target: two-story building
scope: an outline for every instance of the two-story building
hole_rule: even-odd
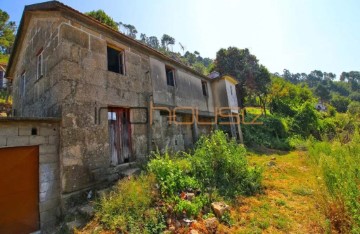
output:
[[[221,107],[237,107],[235,88],[236,81],[230,77],[209,78],[155,50],[57,1],[50,1],[25,7],[6,74],[13,81],[13,116],[30,119],[45,119],[48,125],[29,123],[23,133],[31,135],[30,141],[23,137],[24,144],[18,141],[9,145],[10,140],[20,136],[20,129],[18,135],[1,134],[0,122],[0,146],[8,151],[25,145],[39,147],[39,181],[39,198],[34,198],[38,203],[38,210],[32,211],[40,214],[37,222],[43,231],[54,226],[59,215],[63,213],[91,190],[102,188],[118,179],[122,171],[131,166],[133,162],[144,161],[151,150],[184,150],[191,148],[200,135],[207,134],[217,127],[217,110]],[[31,143],[33,135],[44,134],[47,140]],[[237,137],[235,124],[231,129],[232,136]],[[41,144],[54,144],[48,147]],[[57,124],[53,123],[56,119],[60,120]],[[0,147],[0,161],[2,156]]]

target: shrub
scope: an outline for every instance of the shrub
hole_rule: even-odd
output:
[[[286,118],[270,115],[266,117],[261,117],[256,121],[264,123],[261,125],[242,125],[244,137],[245,144],[249,146],[257,145],[261,145],[270,148],[278,149],[283,150],[289,150],[290,146],[287,139],[288,135],[288,122]],[[245,117],[246,122],[249,122],[255,117],[249,114]]]
[[[188,175],[191,171],[191,165],[189,160],[183,159],[171,158],[167,151],[163,157],[158,153],[155,154],[155,158],[150,161],[148,165],[149,171],[153,173],[156,177],[157,181],[160,186],[161,195],[164,197],[173,195],[178,194],[182,191],[187,190],[194,190],[199,188],[200,186],[196,179]]]
[[[304,137],[307,137],[311,135],[315,135],[318,133],[319,129],[319,124],[318,120],[319,118],[317,112],[314,107],[310,102],[307,102],[303,104],[294,117],[292,124],[292,131]]]
[[[106,228],[120,232],[143,233],[157,233],[165,228],[164,218],[163,218],[161,213],[151,208],[152,203],[156,200],[155,178],[151,175],[143,175],[138,178],[129,180],[125,179],[120,181],[114,191],[113,191],[108,195],[101,198],[96,207],[97,212],[96,215],[99,220]]]
[[[194,176],[201,184],[203,190],[212,190],[217,189],[221,195],[232,197],[236,195],[251,195],[260,191],[262,175],[260,168],[249,166],[245,157],[246,152],[245,148],[234,141],[228,141],[226,135],[221,131],[216,131],[209,137],[202,137],[197,144],[194,154],[189,159],[192,163]]]

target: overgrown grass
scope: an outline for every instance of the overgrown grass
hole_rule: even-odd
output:
[[[102,197],[96,207],[97,211],[96,215],[100,222],[106,228],[118,232],[124,233],[128,232],[133,233],[159,233],[166,227],[163,214],[158,210],[154,208],[154,203],[158,197],[157,194],[155,177],[152,175],[143,175],[139,177],[127,180],[123,180],[117,185],[116,189],[107,196]]]
[[[332,228],[340,232],[347,232],[351,231],[355,233],[360,233],[360,145],[360,138],[359,133],[357,130],[349,143],[344,144],[339,141],[323,142],[309,141],[308,149],[311,160],[319,167],[320,173],[320,177],[327,192],[323,194],[323,206],[332,226]]]
[[[110,194],[100,199],[97,205],[96,219],[106,229],[121,233],[160,233],[166,228],[165,218],[179,220],[185,217],[196,219],[204,214],[211,217],[211,202],[225,200],[229,201],[239,195],[252,195],[261,191],[262,171],[259,167],[248,165],[245,148],[234,141],[228,141],[226,134],[220,131],[216,131],[211,135],[200,139],[193,154],[182,153],[172,156],[167,153],[163,156],[156,152],[148,164],[148,171],[141,177],[122,180]],[[229,212],[218,218],[225,226],[229,227],[234,223]]]

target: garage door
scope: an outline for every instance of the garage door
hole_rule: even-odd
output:
[[[4,148],[0,148],[0,233],[29,233],[39,230],[39,158],[38,160],[39,151],[38,146],[34,147],[26,147]]]

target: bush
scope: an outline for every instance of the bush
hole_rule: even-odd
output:
[[[148,165],[148,170],[155,175],[157,180],[159,184],[162,197],[171,196],[179,193],[185,190],[192,190],[199,189],[200,185],[197,180],[189,175],[191,172],[191,166],[190,161],[185,159],[181,159],[175,158],[171,159],[167,151],[163,157],[158,153],[155,154],[155,158],[150,161]]]
[[[106,228],[120,232],[143,233],[158,233],[165,228],[164,218],[160,212],[150,207],[156,198],[155,180],[154,176],[150,175],[145,176],[143,175],[136,179],[124,180],[119,182],[115,190],[113,191],[107,196],[102,197],[96,207],[97,212],[96,215],[99,220]]]
[[[349,98],[338,95],[335,95],[330,102],[332,106],[336,108],[337,111],[341,113],[345,113],[347,110],[350,103],[350,99]]]
[[[209,137],[202,137],[199,141],[194,152],[193,156],[189,158],[193,167],[193,173],[195,177],[201,184],[202,190],[219,190],[220,195],[232,197],[236,195],[251,195],[260,191],[261,187],[262,174],[260,169],[256,167],[250,167],[248,164],[245,156],[246,152],[245,148],[234,141],[228,141],[224,132],[216,131]]]
[[[354,233],[359,233],[360,229],[360,172],[359,168],[360,162],[360,138],[359,133],[355,133],[352,140],[345,145],[340,142],[319,142],[309,141],[309,154],[315,164],[319,166],[327,193],[330,198],[326,199],[326,211],[332,224],[333,228],[341,232],[348,232],[350,227]],[[351,225],[348,224],[348,216],[350,216]]]
[[[289,150],[290,146],[288,140],[287,140],[289,128],[288,127],[288,120],[283,117],[279,117],[272,115],[265,117],[261,117],[256,121],[264,123],[261,125],[242,125],[244,137],[245,144],[249,146],[257,145],[261,145],[270,148],[278,149],[283,150]],[[250,122],[255,116],[249,114],[245,117],[246,122]]]
[[[307,137],[311,135],[315,135],[316,136],[319,131],[319,125],[318,118],[319,120],[318,114],[314,107],[310,102],[307,102],[303,104],[294,117],[291,128],[294,133],[299,134],[304,137]]]
[[[350,103],[348,107],[348,113],[351,115],[356,117],[360,115],[360,102],[356,101],[354,101]]]

